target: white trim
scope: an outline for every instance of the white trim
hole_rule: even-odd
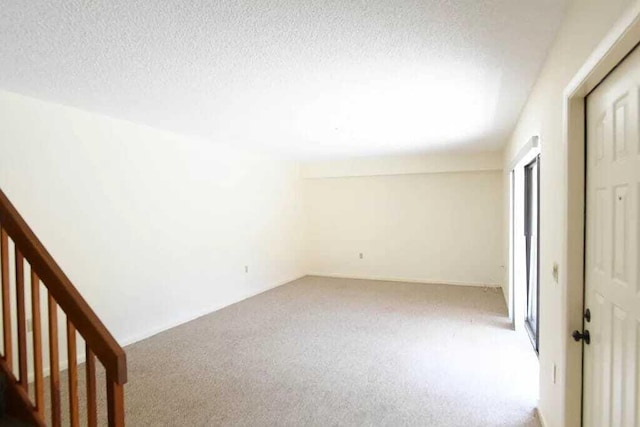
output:
[[[538,154],[541,152],[540,141],[540,136],[532,136],[520,149],[517,154],[512,160],[509,167],[509,171],[515,169],[520,162],[528,155],[533,152]]]
[[[631,51],[640,41],[640,1],[636,0],[600,43],[575,75],[564,91],[564,100],[574,97],[584,97],[600,83]]]
[[[410,176],[423,175],[455,174],[489,173],[500,172],[504,169],[490,168],[481,168],[479,167],[475,169],[463,170],[447,170],[437,171],[415,172],[406,172],[384,173],[354,174],[348,175],[348,174],[332,176],[321,176],[303,177],[304,180],[312,181],[336,179],[359,178],[384,177]]]
[[[308,276],[349,279],[415,283],[426,284],[436,284],[477,287],[500,288],[500,284],[486,284],[436,280],[420,280],[403,278],[371,277],[340,275],[314,274],[304,274],[295,277],[289,280],[281,281],[255,292],[247,292],[231,303],[217,304],[191,315],[180,318],[151,329],[141,334],[123,340],[119,340],[119,344],[123,347],[125,347],[181,325],[213,313],[219,310],[270,290]],[[77,360],[78,366],[85,362],[85,354],[83,349],[78,349]],[[66,371],[69,363],[65,360],[61,360],[59,368],[60,372]],[[50,367],[46,366],[43,370],[44,379],[50,376]],[[34,374],[32,370],[28,374],[29,382],[34,382]]]
[[[547,427],[548,425],[546,422],[544,417],[539,407],[536,407],[535,412],[536,413],[541,425],[541,427]]]
[[[561,347],[564,351],[565,378],[559,382],[564,385],[564,426],[579,426],[581,418],[582,376],[582,353],[581,346],[575,345],[569,338],[570,330],[582,328],[583,293],[584,289],[583,271],[584,267],[584,210],[585,206],[584,193],[585,185],[584,176],[585,136],[584,132],[586,96],[613,70],[640,41],[640,0],[636,0],[597,47],[564,90],[563,121],[564,128],[563,145],[566,155],[565,195],[566,201],[563,227],[565,231],[562,254],[562,264],[560,283],[565,284],[561,291],[561,305],[565,314],[559,329],[560,333]]]
[[[509,225],[508,270],[509,274],[507,279],[508,283],[509,297],[504,296],[507,303],[509,320],[511,323],[514,330],[516,329],[515,296],[515,242],[515,175],[515,171],[511,169],[508,173],[509,187]]]
[[[502,152],[459,153],[440,153],[405,155],[396,155],[353,158],[341,160],[317,161],[303,163],[301,170],[302,179],[323,179],[407,175],[443,173],[453,173],[501,171],[503,167],[503,161]]]
[[[474,287],[497,288],[502,288],[502,284],[489,283],[467,282],[443,280],[425,279],[406,278],[377,276],[364,276],[337,274],[315,273],[311,273],[307,276],[346,279],[380,281],[414,283],[428,285],[444,285],[463,286]]]

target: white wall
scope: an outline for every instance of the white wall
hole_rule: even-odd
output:
[[[309,273],[480,285],[499,285],[501,278],[501,248],[502,218],[495,210],[502,202],[501,153],[374,158],[304,165],[304,181],[297,163],[177,135],[0,90],[0,185],[121,345],[132,342]]]
[[[559,325],[563,324],[566,308],[562,303],[565,283],[555,283],[552,274],[553,264],[562,260],[566,202],[564,198],[566,182],[566,152],[563,146],[563,91],[580,67],[633,0],[575,0],[569,8],[565,21],[505,150],[504,163],[504,182],[508,184],[508,167],[520,148],[534,135],[540,135],[542,148],[541,161],[541,243],[540,362],[540,400],[539,407],[548,427],[573,426],[579,425],[579,408],[567,401],[569,393],[580,396],[579,384],[566,381],[565,357],[567,352]],[[505,218],[508,218],[508,185],[505,185]],[[553,365],[557,366],[557,380],[555,384],[552,379]],[[509,241],[505,232],[505,249]],[[567,266],[559,265],[561,270]]]
[[[502,249],[503,218],[500,212],[502,192],[501,172],[497,170],[433,173],[382,174],[386,169],[399,173],[396,159],[389,159],[393,164],[388,167],[383,166],[383,161],[372,162],[363,159],[368,165],[378,164],[372,176],[352,176],[366,169],[357,161],[346,171],[343,162],[336,163],[336,169],[325,163],[321,168],[327,177],[306,178],[304,182],[305,205],[307,222],[307,250],[310,273],[320,275],[474,285],[500,286],[502,278]],[[347,176],[335,177],[339,171]]]
[[[306,272],[302,256],[302,210],[298,164],[179,136],[127,122],[0,91],[0,186],[22,214],[70,278],[120,343],[128,343],[301,276]]]

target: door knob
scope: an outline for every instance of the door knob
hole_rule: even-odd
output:
[[[587,345],[590,344],[590,334],[588,330],[585,330],[583,334],[579,332],[581,331],[575,330],[572,334],[573,339],[577,342],[581,340],[583,340]]]

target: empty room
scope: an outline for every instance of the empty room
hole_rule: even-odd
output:
[[[640,47],[640,0],[242,0],[160,1],[0,0],[0,426],[409,426],[468,427],[640,427]]]

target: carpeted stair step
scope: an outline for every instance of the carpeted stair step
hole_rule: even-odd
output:
[[[7,385],[7,381],[6,377],[3,372],[0,372],[0,419],[4,418],[4,417],[6,413],[6,405],[5,396]]]
[[[17,420],[10,417],[6,414],[6,402],[5,395],[7,391],[7,381],[6,376],[2,373],[0,373],[0,427],[29,427],[32,425],[21,421]]]
[[[0,418],[0,427],[31,427],[31,424],[26,423],[22,421],[17,420],[7,417],[2,417],[4,418]]]

